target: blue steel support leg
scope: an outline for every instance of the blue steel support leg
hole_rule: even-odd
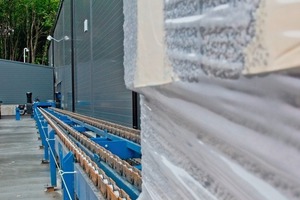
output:
[[[58,155],[60,166],[61,169],[63,166],[63,157],[64,159],[63,152],[63,148],[61,144],[62,143],[58,143]],[[61,184],[61,189],[65,188],[64,187],[64,184]]]
[[[43,147],[44,146],[46,142],[45,137],[44,131],[44,127],[48,125],[46,124],[44,124],[46,123],[41,120],[43,119],[39,120],[38,119],[37,124],[40,136],[42,143]]]
[[[55,137],[55,131],[53,130],[51,131],[50,131],[49,135],[49,139],[50,155],[50,169],[51,185],[52,187],[56,187],[57,185],[56,167],[55,158],[55,140],[54,135]]]
[[[48,136],[48,131],[47,122],[45,125],[43,122],[43,131],[42,135],[44,135],[44,137],[42,137],[42,141],[44,148],[44,162],[50,161],[49,160],[49,148],[48,148],[49,146],[47,142]]]
[[[63,159],[63,163],[62,163],[64,187],[63,192],[63,199],[66,200],[71,200],[75,199],[74,190],[74,157],[72,152],[69,152]]]
[[[17,121],[20,120],[20,110],[17,106],[15,110],[16,114],[15,117]]]

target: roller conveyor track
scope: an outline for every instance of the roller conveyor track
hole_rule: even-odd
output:
[[[115,200],[130,200],[130,197],[121,189],[116,185],[114,181],[110,178],[99,168],[95,162],[94,162],[78,147],[76,145],[71,139],[69,139],[56,123],[48,116],[46,112],[40,109],[39,110],[43,116],[56,133],[60,139],[64,144],[75,156],[77,160],[85,171],[89,176],[91,179],[93,183],[101,192],[104,197],[108,199]]]
[[[109,151],[82,134],[68,125],[63,122],[53,115],[48,112],[47,111],[47,115],[66,130],[78,141],[88,149],[92,152],[96,154],[104,161],[121,175],[123,175],[128,181],[129,182],[135,186],[140,190],[141,190],[141,171],[133,167],[127,162],[121,159],[117,156],[113,154]]]
[[[89,150],[95,154],[99,156],[100,159],[113,169],[120,175],[124,177],[127,181],[133,185],[141,192],[141,186],[142,182],[140,170],[133,167],[128,163],[93,141],[65,123],[63,122],[53,115],[45,110],[39,108],[39,110],[45,118],[55,131],[59,130],[58,135],[64,143],[69,150],[73,152],[77,161],[79,162],[82,167],[90,177],[92,181],[100,190],[103,195],[109,199],[130,199],[123,190],[119,189],[113,180],[105,175],[105,173],[100,169],[96,163],[92,161],[90,157],[85,154],[81,149],[76,146],[72,139],[68,138],[66,134],[61,131],[60,127],[64,129],[74,138],[78,141]],[[112,194],[109,194],[110,196],[114,194],[119,198],[108,198],[108,189],[104,187],[103,182],[107,183],[111,183],[109,187],[112,189]]]
[[[117,124],[98,119],[86,116],[76,113],[68,111],[55,108],[50,108],[57,112],[67,115],[75,119],[79,120],[88,124],[94,126],[103,130],[106,130],[113,134],[124,138],[134,142],[140,144],[141,141],[140,136],[140,130],[138,130],[127,127]]]

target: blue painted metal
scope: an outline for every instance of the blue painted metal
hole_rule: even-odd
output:
[[[48,134],[48,125],[47,121],[45,121],[42,115],[39,111],[38,109],[34,109],[34,118],[36,121],[37,128],[38,128],[43,147],[44,147],[44,156],[43,160],[46,161],[50,160],[50,170],[51,186],[56,187],[57,185],[56,166],[55,157],[56,153],[55,148],[55,141],[54,139],[55,133],[52,129]],[[49,152],[50,154],[50,159],[49,156]]]
[[[46,108],[51,107],[55,107],[55,102],[34,102],[33,105],[33,109],[37,110],[35,109],[39,107]]]
[[[38,110],[37,108],[41,107],[44,108],[55,107],[55,103],[53,102],[34,102],[32,105],[33,112],[32,113],[33,118],[37,121],[37,116],[39,112],[39,116],[40,115],[41,115]]]
[[[35,115],[34,117],[36,121],[37,127],[39,131],[40,136],[42,143],[43,148],[44,146],[44,156],[43,160],[46,161],[50,160],[49,159],[48,142],[47,143],[48,135],[48,124],[44,119],[40,112],[37,110],[35,111]]]
[[[88,130],[84,127],[82,126],[74,126],[73,128],[78,131],[80,132],[84,132]]]
[[[88,200],[86,199],[92,200],[96,200],[100,199],[100,193],[85,173],[85,171],[81,168],[79,164],[75,164],[74,162],[74,168],[76,172],[74,175],[74,192],[76,195],[78,199],[83,200]],[[57,148],[57,152],[59,151],[58,149],[60,149],[61,155],[65,157],[69,152],[60,139],[57,136],[55,137],[58,144],[56,147]]]
[[[44,160],[48,161],[49,159],[49,145],[47,140],[49,139],[48,134],[48,126],[46,125],[42,127],[43,131],[42,131],[44,136],[43,140],[45,140],[44,143]]]
[[[113,134],[108,132],[107,130],[103,130],[83,122],[73,118],[60,113],[58,113],[50,109],[51,110],[46,110],[55,116],[66,121],[70,121],[69,120],[73,122],[73,128],[77,130],[78,125],[85,128],[84,130],[80,130],[78,127],[78,131],[88,131],[86,130],[93,131],[98,137],[102,138],[100,140],[95,138],[91,138],[92,140],[96,142],[101,141],[105,138],[104,140],[108,143],[109,142],[122,141],[126,143],[126,147],[125,151],[128,152],[130,151],[131,156],[127,157],[130,158],[141,158],[141,146],[138,144],[126,139]],[[124,149],[122,147],[123,151],[112,152],[117,155],[121,158],[123,157],[123,153]],[[104,147],[102,142],[98,144]],[[116,147],[114,146],[116,145],[112,144],[113,147]],[[117,149],[115,148],[113,148],[113,149]]]
[[[121,137],[115,135],[110,133],[106,130],[102,130],[78,120],[60,113],[54,111],[50,109],[49,112],[58,118],[63,119],[69,120],[73,121],[73,127],[75,130],[78,125],[83,127],[87,130],[92,131],[101,137],[89,138],[101,146],[107,149],[122,159],[137,158],[141,158],[141,146],[131,141]],[[75,144],[85,152],[105,173],[115,181],[117,185],[121,188],[133,199],[137,199],[140,193],[136,188],[125,180],[122,176],[117,173],[109,166],[104,162],[100,160],[99,156],[98,156],[90,151],[73,137],[69,135],[69,138],[71,138]],[[141,165],[135,166],[138,169],[142,169]]]
[[[99,200],[101,197],[100,192],[94,192],[98,190],[96,188],[80,166],[79,164],[75,164],[74,167],[76,171],[74,184],[75,194],[76,194],[78,199],[83,200]]]
[[[62,173],[63,181],[65,187],[63,191],[63,199],[66,200],[71,200],[75,199],[74,190],[74,156],[72,152],[69,152],[63,159],[62,165],[63,175]]]
[[[35,102],[32,104],[33,112],[32,114],[34,118],[37,122],[37,113],[35,113],[39,111],[38,110],[37,108],[39,107],[44,108],[55,107],[55,102]]]
[[[86,128],[86,130],[89,130],[94,132],[98,136],[102,138],[106,138],[106,140],[111,141],[125,141],[126,143],[127,148],[131,149],[132,151],[136,152],[135,157],[136,158],[140,158],[141,156],[141,146],[138,144],[126,139],[113,134],[108,132],[107,130],[103,130],[88,124],[80,121],[76,119],[69,117],[68,118],[68,119],[74,122],[74,123]],[[66,116],[64,115],[56,112],[52,110],[46,110],[48,111],[52,114],[59,118],[59,116]],[[94,140],[93,137],[92,140]],[[116,155],[120,156],[117,154],[116,154]],[[74,126],[73,128],[75,128]]]
[[[20,109],[17,107],[16,106],[15,113],[16,111],[15,118],[17,121],[20,120]]]
[[[137,199],[140,193],[135,187],[128,182],[124,180],[124,178],[113,170],[112,168],[108,166],[105,162],[101,161],[96,161],[94,157],[94,162],[96,162],[99,167],[104,171],[106,175],[113,179],[117,185],[121,188],[129,195],[131,199]]]
[[[59,142],[61,143],[58,143],[58,155],[60,165],[62,163],[63,163],[64,154],[63,147],[63,143]],[[63,183],[61,186],[62,190],[64,187]]]
[[[103,130],[88,124],[73,118],[71,118],[75,123],[80,125],[91,131],[95,132],[95,134],[96,134],[100,137],[107,137],[108,132],[106,131],[108,130]]]
[[[45,145],[46,139],[45,141],[45,136],[43,130],[44,132],[43,128],[43,124],[42,122],[43,120],[39,112],[38,114],[37,112],[36,117],[36,123],[40,136],[42,143],[43,147]]]
[[[55,132],[53,129],[52,132],[51,130],[49,134],[49,138],[48,142],[49,140],[50,154],[50,174],[51,182],[51,186],[55,187],[57,186],[57,182],[56,167],[55,157],[56,153],[55,148]]]
[[[69,125],[70,125],[74,124],[72,120],[69,119],[69,117],[61,115],[62,116],[57,116],[60,120]],[[47,111],[49,111],[48,109]]]
[[[88,156],[104,171],[106,175],[113,179],[117,185],[125,191],[131,198],[132,199],[137,199],[140,193],[140,191],[131,184],[120,175],[117,172],[104,162],[102,161],[98,155],[93,153],[84,146],[74,138],[71,136],[69,136],[78,147],[85,152],[87,156]]]
[[[136,153],[127,147],[127,142],[125,141],[117,141],[103,140],[103,138],[92,138],[91,140],[95,141],[97,143],[101,146],[105,148],[114,154],[119,156],[121,159],[125,160],[131,158],[135,158],[135,156],[140,157],[140,155],[135,155]]]
[[[142,165],[141,164],[139,165],[133,166],[136,168],[140,170],[142,170]]]
[[[141,146],[136,144],[137,143],[131,142],[133,141],[128,141],[127,144],[127,148],[128,148],[137,153],[139,156],[135,157],[137,158],[137,157],[141,158]]]
[[[80,132],[88,131],[92,131],[99,136],[91,139],[103,147],[107,149],[122,159],[137,158],[141,158],[141,147],[133,142],[110,133],[82,122],[56,112],[50,109],[45,109],[49,112],[66,123],[71,125],[74,129]],[[59,162],[64,172],[69,172],[74,171],[74,160],[73,155],[64,145],[57,135],[56,138],[52,130],[49,135],[43,134],[45,132],[44,127],[47,125],[38,109],[35,109],[35,113],[34,118],[36,119],[43,143],[44,139],[49,138],[49,145],[51,149],[59,158]],[[78,141],[70,135],[67,136],[74,141],[76,145],[80,148],[110,177],[114,180],[117,185],[121,188],[133,199],[137,199],[140,193],[140,191],[127,181],[124,177],[119,174],[107,164],[99,158],[100,157],[89,150]],[[71,194],[77,193],[76,194],[79,199],[97,199],[97,193],[94,186],[88,178],[86,181],[86,175],[83,169],[75,174],[64,174],[64,178],[69,176],[71,176],[70,180],[68,179],[66,184]],[[55,159],[51,154],[50,159],[51,183],[53,187],[56,185],[56,172],[54,160]],[[64,191],[64,199],[69,199],[65,186],[62,184]],[[136,166],[136,168],[141,169],[141,166]],[[55,137],[56,141],[52,140]],[[76,180],[74,183],[74,176]]]

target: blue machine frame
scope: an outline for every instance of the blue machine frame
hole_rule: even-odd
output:
[[[76,130],[81,132],[90,131],[94,132],[96,137],[89,138],[92,140],[124,160],[132,158],[141,158],[141,147],[140,145],[128,140],[110,133],[106,130],[102,130],[80,121],[49,109],[46,108],[50,107],[54,107],[56,105],[49,103],[34,103],[34,115],[40,135],[44,149],[44,161],[50,161],[50,168],[51,186],[56,187],[57,185],[57,179],[56,168],[59,168],[58,172],[62,180],[63,198],[67,200],[75,199],[75,194],[78,199],[102,199],[100,192],[93,184],[79,164],[75,163],[74,156],[70,150],[66,147],[51,127],[37,108],[42,107],[48,112],[55,116],[65,123],[71,126]],[[129,195],[131,199],[137,199],[140,193],[140,191],[112,169],[108,164],[102,161],[100,157],[89,150],[73,137],[69,135],[67,136],[94,161],[106,174],[108,176],[114,180],[117,185],[121,188]],[[141,165],[135,165],[136,168],[141,169]],[[58,157],[58,164],[55,157]]]

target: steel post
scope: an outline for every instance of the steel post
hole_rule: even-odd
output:
[[[63,183],[64,181],[63,185],[65,186],[63,192],[63,199],[66,200],[71,200],[75,199],[74,190],[74,156],[72,152],[69,152],[63,159],[62,167],[63,173],[62,172]]]
[[[49,146],[47,142],[48,136],[48,125],[47,123],[45,124],[42,123],[43,129],[42,127],[43,132],[43,134],[42,132],[43,137],[41,137],[43,146],[44,146],[44,161],[47,161],[45,162],[49,161],[49,148],[48,148]]]
[[[15,110],[16,113],[15,118],[17,121],[20,120],[20,110],[17,106]]]
[[[49,134],[49,138],[48,142],[49,140],[50,154],[50,169],[51,185],[52,187],[56,187],[57,185],[56,167],[55,156],[55,132],[53,129],[52,132],[51,130]]]

